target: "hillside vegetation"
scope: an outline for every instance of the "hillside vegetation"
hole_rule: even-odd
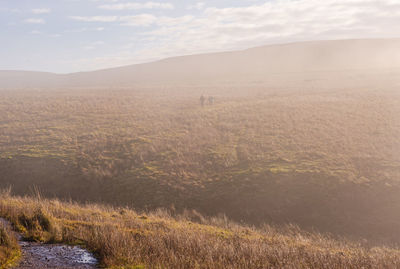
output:
[[[341,87],[329,81],[303,81],[295,85],[289,80],[283,88],[267,87],[158,87],[154,88],[104,89],[0,90],[0,186],[11,186],[15,194],[28,194],[37,188],[46,196],[98,202],[143,209],[167,208],[178,213],[186,209],[194,209],[206,215],[215,216],[222,213],[239,222],[260,225],[267,223],[283,224],[296,222],[301,228],[389,243],[400,243],[400,236],[396,233],[400,224],[399,176],[400,172],[400,97],[394,83],[395,77],[387,75],[391,80],[382,79],[381,87],[361,77],[346,77]],[[199,97],[203,93],[217,97],[214,105],[199,106]]]
[[[337,241],[316,233],[306,233],[293,226],[278,230],[268,226],[258,229],[238,225],[229,221],[225,218],[205,218],[194,211],[181,216],[171,217],[168,212],[159,210],[151,213],[140,213],[124,208],[115,208],[91,204],[83,205],[61,202],[57,200],[46,200],[39,197],[33,198],[13,197],[4,191],[0,196],[0,215],[10,220],[15,228],[22,233],[26,239],[52,243],[59,242],[82,245],[95,253],[100,260],[100,265],[109,268],[243,268],[383,268],[396,268],[400,266],[400,251],[396,249],[369,247],[343,241]]]
[[[18,260],[21,254],[20,248],[18,244],[15,236],[13,231],[11,231],[10,227],[9,227],[2,222],[0,220],[0,269],[8,268],[15,264]]]

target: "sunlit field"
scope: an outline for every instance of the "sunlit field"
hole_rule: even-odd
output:
[[[205,218],[195,212],[187,212],[183,215],[172,217],[165,209],[143,214],[124,208],[116,208],[94,205],[81,206],[74,203],[65,203],[55,200],[45,200],[39,197],[31,198],[11,197],[6,191],[0,195],[0,215],[7,217],[18,231],[22,232],[26,239],[42,242],[53,243],[61,242],[83,246],[94,252],[100,261],[100,265],[109,268],[311,268],[395,268],[399,266],[400,254],[399,250],[380,247],[373,248],[360,244],[334,240],[318,233],[306,233],[293,226],[277,229],[266,225],[257,229],[236,224],[224,218]]]
[[[153,0],[28,1],[0,1],[0,154],[0,269],[45,268],[180,269],[400,269],[400,37],[398,29],[400,1],[296,0],[157,1]]]
[[[326,82],[307,82],[297,85],[293,83],[284,90],[274,87],[239,86],[199,87],[174,87],[87,89],[7,90],[0,91],[0,164],[1,168],[0,183],[3,187],[11,186],[15,194],[30,194],[38,190],[45,196],[113,204],[143,210],[163,207],[177,213],[194,209],[209,217],[223,214],[238,222],[257,225],[294,223],[307,230],[315,229],[324,232],[391,244],[400,242],[400,236],[393,233],[400,223],[399,169],[400,165],[400,96],[393,86],[382,88],[353,85],[328,87]],[[216,98],[214,104],[201,107],[199,98],[202,94]]]

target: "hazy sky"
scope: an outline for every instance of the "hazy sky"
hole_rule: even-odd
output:
[[[273,0],[269,1],[251,0],[214,0],[194,1],[190,0],[144,1],[122,0],[0,0],[0,69],[27,70],[62,72],[71,72],[98,69],[144,62],[172,56],[247,48],[267,44],[308,40],[360,38],[400,37],[400,0]]]

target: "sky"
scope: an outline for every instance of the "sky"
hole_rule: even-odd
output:
[[[263,45],[314,40],[369,38],[400,38],[400,0],[271,0],[267,1],[253,0],[168,0],[164,1],[102,0],[0,0],[0,70],[24,70],[66,73],[94,70],[147,62],[174,56],[244,49]]]

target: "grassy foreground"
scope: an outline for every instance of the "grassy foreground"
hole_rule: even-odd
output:
[[[12,187],[15,194],[22,195],[29,194],[35,185],[44,196],[124,206],[141,210],[151,210],[162,207],[173,208],[180,213],[187,207],[210,217],[221,213],[238,222],[245,222],[251,225],[295,223],[304,230],[316,229],[347,237],[364,238],[386,244],[400,244],[398,229],[400,222],[400,136],[400,96],[393,83],[385,90],[371,86],[346,89],[321,81],[288,88],[227,87],[205,88],[94,89],[14,90],[0,92],[0,188]],[[216,96],[214,105],[199,106],[199,96],[203,94]]]
[[[334,240],[320,234],[305,233],[294,227],[278,230],[268,226],[258,229],[237,225],[222,217],[206,219],[193,212],[174,218],[165,211],[160,210],[144,215],[125,208],[115,208],[96,205],[83,205],[39,198],[15,197],[4,191],[0,196],[0,215],[10,220],[17,229],[28,239],[45,242],[59,242],[82,245],[95,253],[99,259],[102,266],[108,268],[398,268],[400,264],[400,250],[385,248],[368,248],[357,244]]]
[[[11,266],[17,261],[20,256],[21,252],[19,246],[15,237],[12,231],[1,222],[0,223],[0,269],[7,268]]]

